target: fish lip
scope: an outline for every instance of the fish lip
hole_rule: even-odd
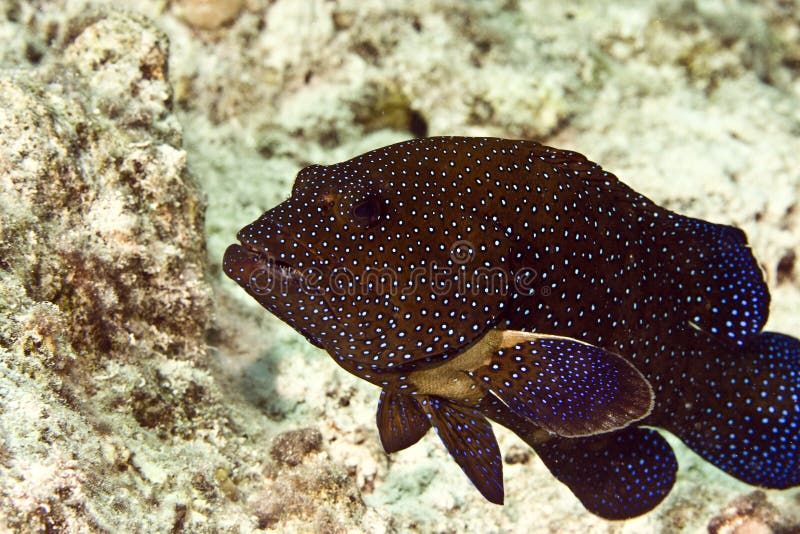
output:
[[[281,269],[281,271],[291,271],[294,273],[300,274],[299,268],[298,269],[287,262],[280,260],[274,260],[268,257],[263,259],[265,267],[277,267]]]
[[[272,259],[268,257],[260,256],[258,260],[260,265],[260,269],[262,273],[267,273],[271,276],[278,278],[282,282],[304,286],[305,279],[301,271],[287,262]]]
[[[340,324],[344,322],[330,302],[325,290],[322,286],[313,286],[308,278],[309,271],[303,271],[290,263],[273,257],[269,249],[261,245],[248,242],[240,238],[238,244],[251,258],[252,263],[258,266],[257,269],[253,269],[248,279],[247,290],[256,297],[263,292],[267,292],[260,288],[259,275],[253,275],[254,271],[260,274],[267,272],[273,276],[280,276],[282,282],[294,285],[290,286],[317,295],[326,312],[336,317],[336,322]],[[320,338],[304,328],[292,326],[314,345],[338,356],[349,356],[350,352],[341,347],[336,343],[328,346],[325,339]],[[381,334],[375,333],[366,337],[347,336],[347,343],[342,342],[343,345],[378,339]],[[265,305],[265,307],[280,317],[279,313],[271,306]]]
[[[290,276],[302,277],[302,273],[299,268],[286,261],[274,258],[267,252],[263,249],[257,247],[250,243],[240,241],[242,247],[253,256],[255,261],[263,268],[279,268],[273,271],[282,276]]]
[[[224,255],[223,264],[226,274],[256,298],[263,295],[277,291],[282,292],[304,287],[305,279],[302,272],[290,263],[270,256],[269,251],[241,241],[229,246]]]

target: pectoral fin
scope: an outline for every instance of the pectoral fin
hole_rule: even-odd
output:
[[[448,451],[464,472],[485,498],[494,504],[503,504],[504,496],[502,466],[500,451],[490,423],[478,410],[462,406],[437,397],[423,396],[420,401],[422,407]]]
[[[388,392],[382,389],[378,405],[376,420],[382,445],[386,453],[393,453],[405,449],[420,440],[431,427],[430,422],[413,396],[395,392]]]
[[[638,370],[621,356],[601,348],[568,338],[518,332],[505,332],[502,340],[487,364],[469,372],[501,399],[512,410],[549,432],[566,437],[581,437],[617,430],[645,417],[652,411],[654,396],[650,384]]]

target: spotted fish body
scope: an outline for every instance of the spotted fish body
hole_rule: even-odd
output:
[[[762,332],[768,313],[769,293],[741,230],[677,215],[654,204],[581,155],[525,141],[450,137],[414,140],[385,147],[336,165],[307,167],[299,173],[290,198],[238,232],[239,244],[227,248],[223,271],[268,309],[334,358],[346,370],[382,388],[377,417],[381,440],[387,453],[413,445],[433,426],[456,462],[489,501],[503,502],[501,456],[488,419],[507,427],[532,446],[555,476],[569,487],[590,511],[606,518],[629,518],[651,510],[670,492],[678,466],[669,444],[652,427],[667,429],[716,466],[747,483],[782,489],[800,484],[800,341],[781,334]]]

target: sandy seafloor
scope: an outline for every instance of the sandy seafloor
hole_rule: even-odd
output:
[[[428,532],[625,533],[702,532],[731,502],[755,491],[707,464],[672,438],[681,467],[675,489],[656,511],[630,521],[609,522],[590,515],[513,434],[495,429],[505,458],[506,503],[502,508],[483,501],[432,432],[416,445],[389,458],[381,450],[374,422],[377,389],[339,369],[330,358],[270,315],[220,272],[221,256],[238,229],[287,196],[296,172],[308,163],[332,163],[399,140],[421,135],[482,135],[532,139],[582,152],[655,201],[684,214],[742,227],[764,269],[773,297],[768,329],[800,335],[800,168],[800,4],[797,0],[597,2],[321,0],[135,1],[120,13],[117,2],[2,0],[0,4],[0,99],[3,188],[0,413],[0,530],[26,532]],[[715,521],[719,532],[786,532],[800,523],[800,490],[770,491],[750,515]],[[54,125],[31,133],[24,123],[45,118]]]

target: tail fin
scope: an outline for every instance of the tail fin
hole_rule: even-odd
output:
[[[700,380],[694,383],[694,394],[684,394],[681,401],[657,416],[657,424],[673,432],[693,450],[724,471],[749,484],[769,488],[782,489],[800,485],[800,340],[782,334],[765,332],[746,341],[739,355],[723,354],[712,360],[704,358],[694,361],[692,376]],[[717,353],[724,349],[715,347]]]

